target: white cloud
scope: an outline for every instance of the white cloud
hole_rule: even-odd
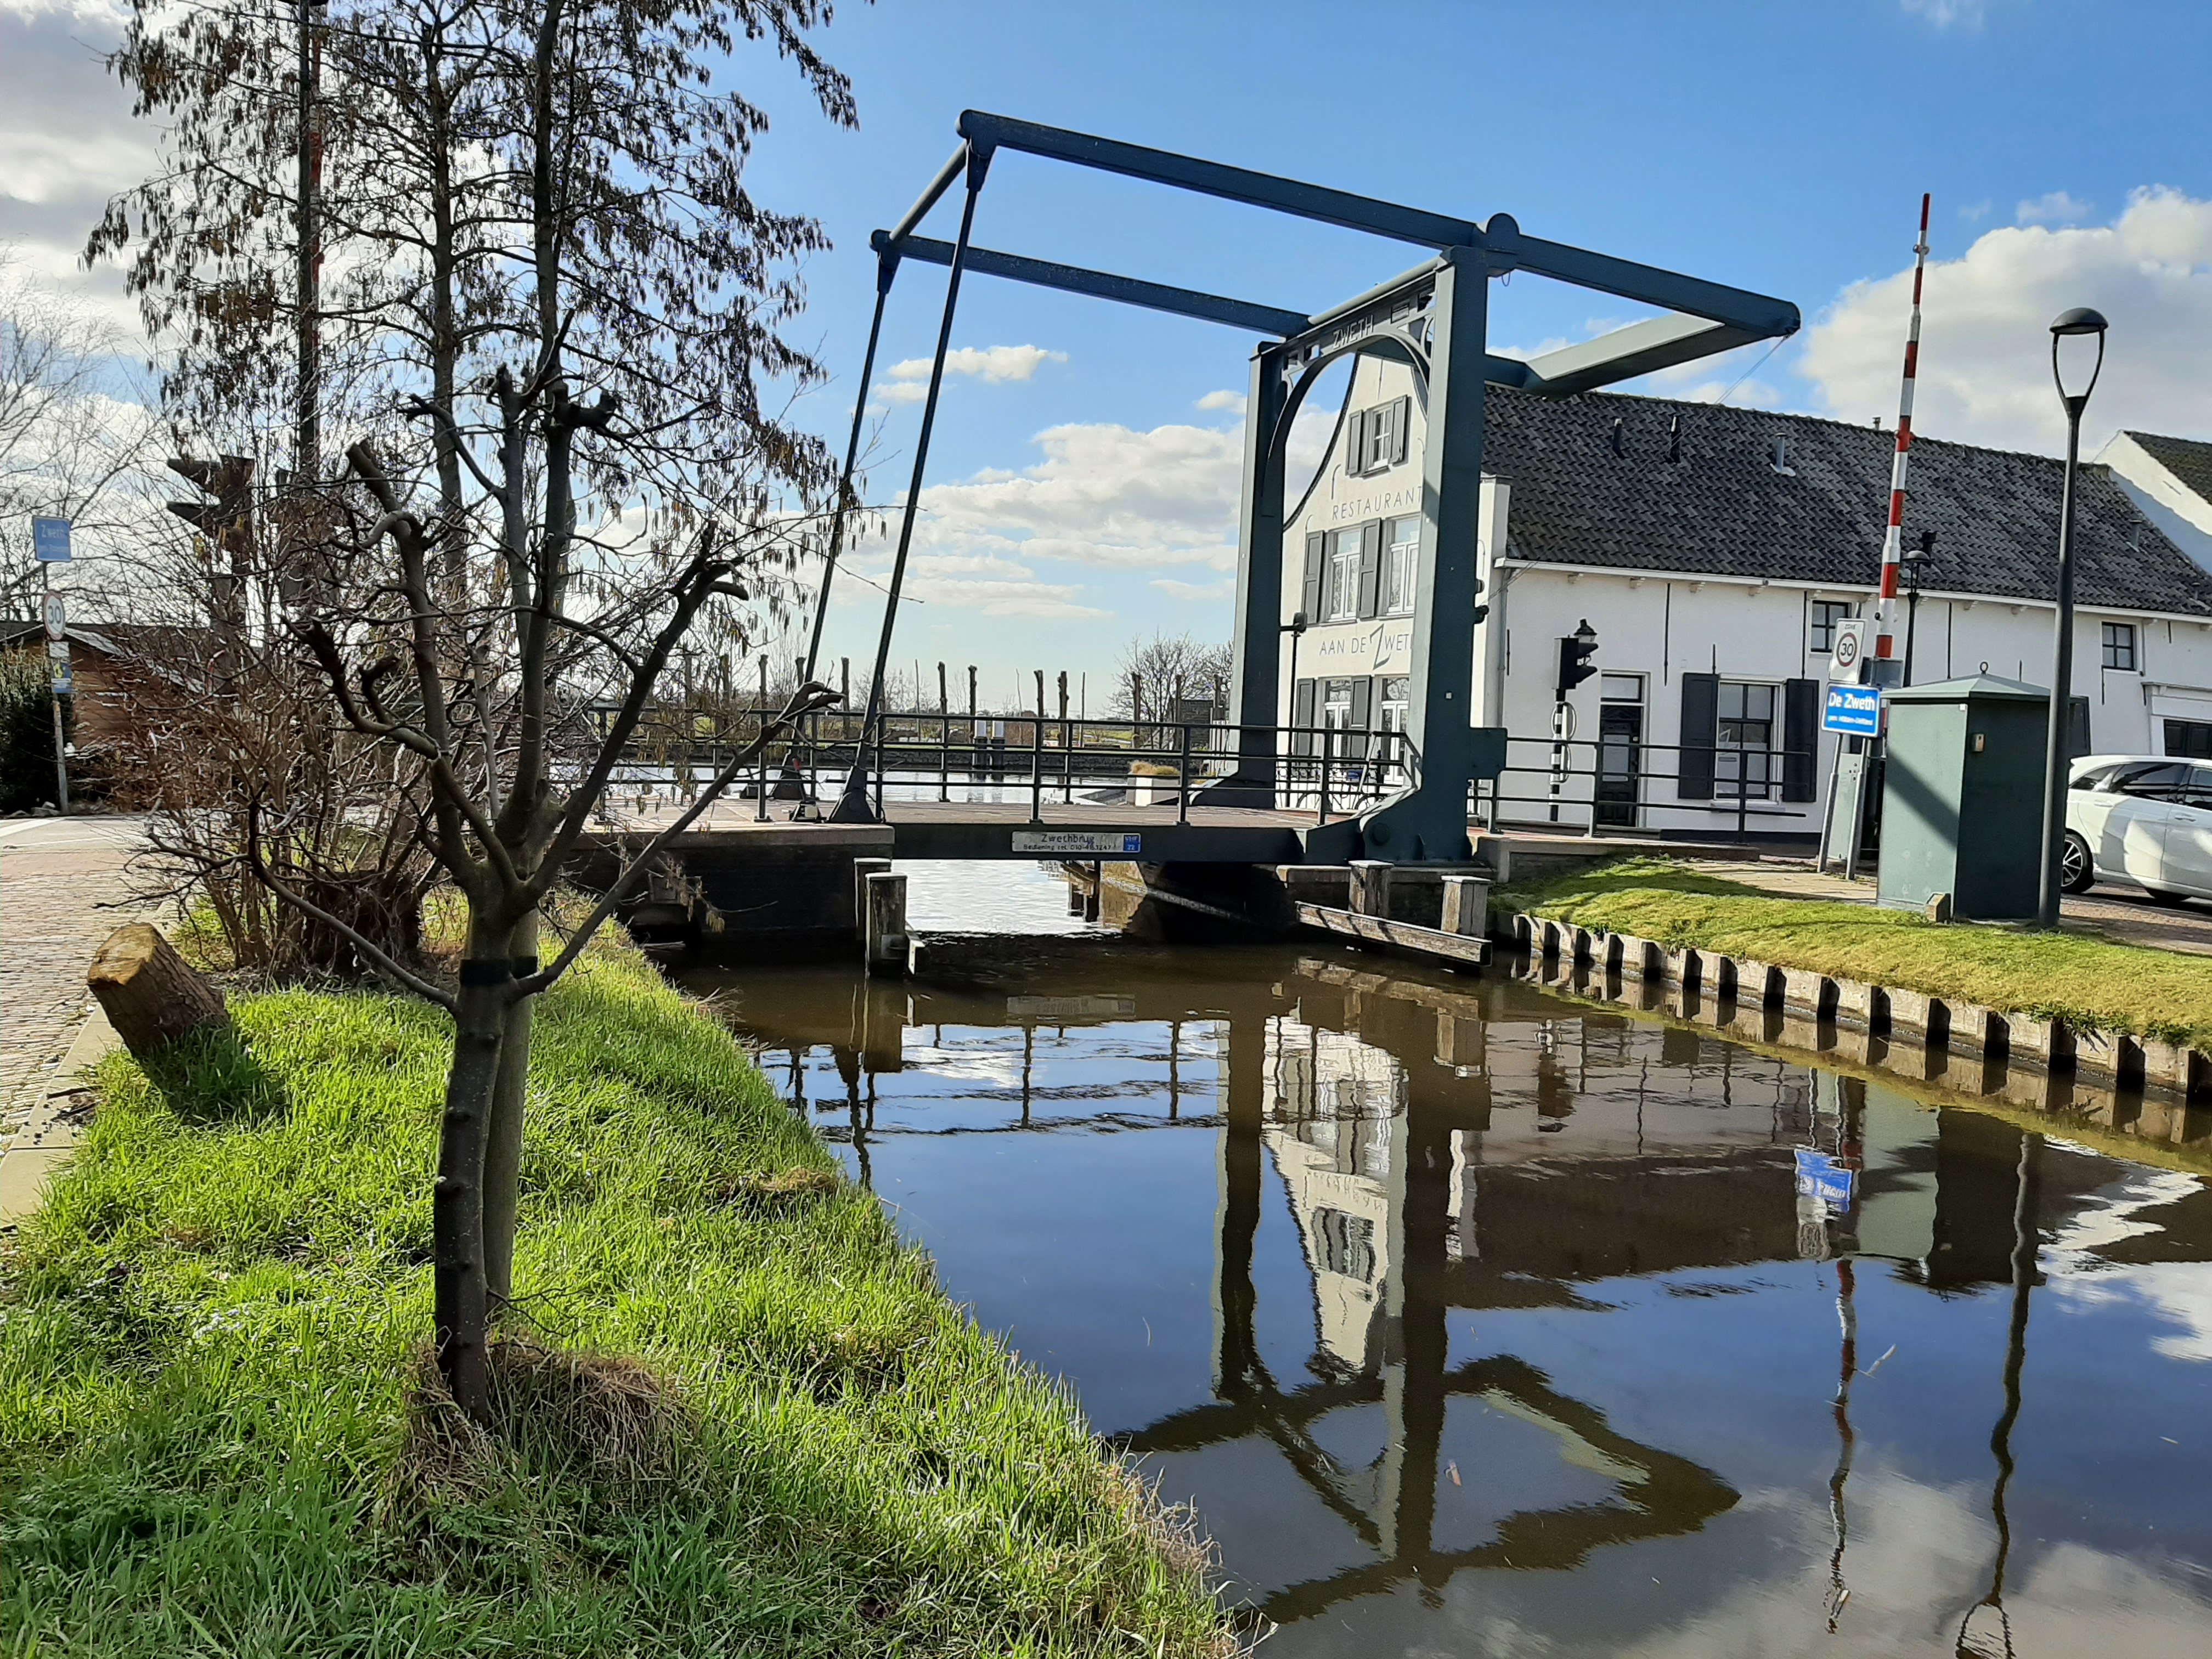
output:
[[[1247,393],[1227,389],[1221,389],[1208,392],[1196,401],[1195,407],[1201,411],[1231,410],[1240,416],[1246,411]]]
[[[1987,217],[1994,210],[1994,199],[1985,197],[1978,202],[1960,207],[1957,210],[1960,218],[1968,222],[1977,222]]]
[[[991,384],[1030,380],[1042,363],[1067,362],[1066,353],[1028,344],[949,349],[945,360],[946,376],[967,376]],[[886,381],[875,388],[876,394],[891,403],[919,402],[925,398],[933,362],[928,357],[903,360],[888,370]]]
[[[1906,14],[1922,17],[1936,27],[1943,28],[1956,25],[1969,27],[1979,27],[1986,19],[1986,0],[1900,0],[1901,8]]]
[[[155,128],[131,117],[130,95],[103,68],[100,54],[112,44],[125,9],[106,0],[0,0],[0,225],[20,257],[17,270],[46,287],[98,302],[107,319],[137,333],[137,306],[123,295],[120,274],[112,264],[88,274],[76,265],[87,236],[111,196],[149,177],[158,165]]]
[[[1235,565],[1234,518],[1242,458],[1241,433],[1170,423],[1143,432],[1115,423],[1054,426],[1034,439],[1044,459],[1017,473],[994,470],[965,481],[925,488],[916,534],[934,552],[1055,560],[1099,567],[1140,569],[1196,563],[1225,570]]]
[[[1931,262],[1927,273],[1915,427],[1930,437],[2051,452],[2063,445],[2063,420],[2051,380],[2049,321],[2064,309],[2094,305],[2112,320],[2107,362],[2088,414],[2086,453],[2118,427],[2212,437],[2212,386],[2203,374],[2203,343],[2212,337],[2212,204],[2163,186],[2137,190],[2113,224],[2078,228],[2008,227],[1984,233],[1960,258]],[[1799,364],[1824,411],[1856,422],[1893,416],[1911,283],[1910,269],[1849,287],[1808,330]]]
[[[2094,211],[2094,204],[2075,198],[2065,190],[2051,191],[2039,198],[2021,200],[2015,207],[2015,222],[2021,224],[2074,225],[2089,217]]]
[[[1150,585],[1176,599],[1189,601],[1211,601],[1233,597],[1235,585],[1233,578],[1225,577],[1217,581],[1205,584],[1195,584],[1173,579],[1154,579]]]

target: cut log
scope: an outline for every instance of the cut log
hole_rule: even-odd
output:
[[[101,946],[89,969],[87,982],[131,1054],[143,1060],[193,1030],[229,1023],[221,988],[186,962],[155,927],[135,923],[116,930]]]

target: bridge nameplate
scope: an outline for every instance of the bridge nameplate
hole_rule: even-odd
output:
[[[1060,855],[1132,857],[1140,853],[1142,836],[1137,832],[1091,831],[1016,830],[1012,835],[1012,850],[1016,853]]]

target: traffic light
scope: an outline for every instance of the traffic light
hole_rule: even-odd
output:
[[[254,526],[252,488],[254,463],[248,458],[224,456],[215,461],[204,461],[187,457],[169,459],[168,467],[193,483],[211,500],[205,501],[169,501],[168,510],[201,529],[216,548],[228,553],[231,574],[242,574],[251,567],[254,549]]]
[[[1572,635],[1560,637],[1557,693],[1564,699],[1571,690],[1597,672],[1590,661],[1597,650],[1597,637],[1585,618]]]

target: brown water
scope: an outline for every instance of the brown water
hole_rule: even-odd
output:
[[[939,1266],[947,1289],[1033,1363],[1070,1381],[1099,1430],[1144,1455],[1169,1499],[1194,1504],[1237,1600],[1280,1624],[1271,1655],[2207,1655],[2212,1649],[2212,1196],[2201,1179],[1748,1050],[1707,1033],[1584,1007],[1495,975],[1459,978],[1329,948],[1188,949],[1036,934],[1072,928],[1060,888],[1036,871],[998,866],[915,872],[916,925],[983,915],[1027,933],[968,954],[958,982],[885,984],[835,966],[692,975]]]

